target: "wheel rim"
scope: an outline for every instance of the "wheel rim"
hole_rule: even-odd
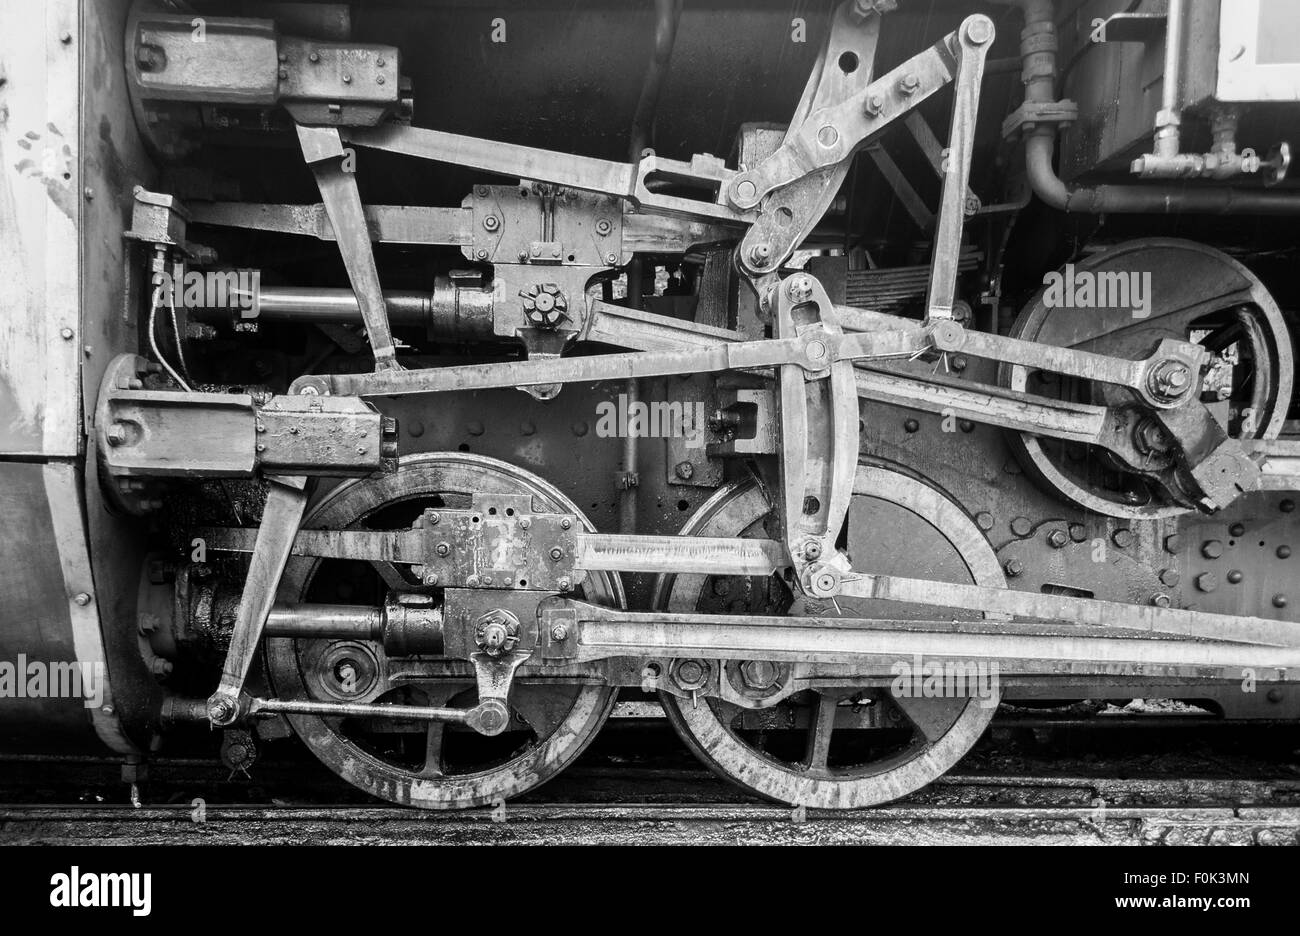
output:
[[[1023,310],[1011,332],[1014,337],[1134,359],[1144,356],[1161,337],[1196,341],[1217,352],[1221,361],[1234,355],[1248,365],[1226,404],[1239,415],[1229,425],[1229,434],[1238,438],[1277,438],[1283,426],[1295,376],[1290,338],[1282,314],[1265,287],[1246,267],[1215,249],[1179,239],[1149,239],[1123,244],[1076,264],[1076,271],[1094,273],[1138,271],[1150,273],[1151,313],[1135,321],[1127,308],[1080,309],[1047,307],[1042,290]],[[1180,515],[1192,509],[1161,498],[1152,484],[1131,472],[1115,471],[1109,456],[1081,444],[1064,444],[1022,432],[1011,441],[1018,458],[1041,483],[1090,511],[1126,519],[1155,519]],[[1058,396],[1082,402],[1117,403],[1118,396],[1081,382],[1063,379],[1046,386],[1024,366],[1002,366],[1000,381],[1011,389]],[[1207,374],[1207,385],[1223,369],[1218,363]],[[1249,425],[1239,416],[1248,408],[1254,411]]]
[[[356,787],[391,802],[425,808],[448,809],[486,805],[520,795],[552,778],[576,758],[594,737],[616,703],[617,689],[588,682],[532,679],[521,672],[511,693],[512,728],[495,739],[440,723],[414,726],[375,718],[368,724],[354,720],[292,714],[288,719],[296,733],[328,768]],[[591,525],[573,503],[546,482],[506,463],[470,453],[420,454],[400,459],[398,472],[344,483],[329,493],[308,515],[303,527],[337,529],[387,525],[395,515],[415,515],[434,498],[439,505],[454,507],[476,492],[532,494],[536,510],[576,514],[589,530]],[[339,687],[330,682],[344,672],[350,700],[469,706],[477,698],[472,668],[466,661],[429,661],[418,683],[402,677],[416,669],[408,659],[387,659],[380,645],[365,642],[276,638],[267,641],[268,667],[276,696],[291,699],[337,700]],[[348,563],[295,557],[286,569],[278,596],[284,601],[302,601],[350,583]],[[584,600],[622,607],[625,601],[618,577],[593,573],[584,584]],[[369,574],[377,591],[378,575]]]
[[[786,716],[794,728],[778,739],[773,731],[752,731],[742,726],[747,716],[739,707],[713,699],[694,702],[660,692],[661,702],[675,729],[697,756],[719,775],[762,797],[794,805],[833,809],[858,808],[893,801],[924,786],[951,768],[976,742],[994,715],[998,698],[995,684],[987,698],[901,699],[886,691],[824,685],[794,694],[774,707],[794,710]],[[993,550],[963,510],[932,487],[891,467],[859,466],[848,528],[855,569],[918,574],[915,563],[898,564],[903,555],[887,543],[877,563],[870,551],[878,521],[896,524],[897,539],[911,538],[915,556],[929,560],[919,574],[937,580],[1000,586],[1006,584]],[[758,485],[744,483],[720,490],[685,526],[684,535],[761,536],[770,507]],[[656,590],[656,606],[673,611],[694,610],[708,604],[712,578],[698,575],[662,576]],[[869,736],[877,729],[842,728],[856,704],[898,707],[902,718],[891,739],[877,741]],[[845,615],[885,613],[882,602],[840,602]],[[927,609],[891,604],[888,615],[926,617]],[[776,580],[743,580],[750,595],[758,589]],[[825,608],[794,604],[793,612],[825,613]],[[930,530],[927,541],[914,542],[923,529]]]

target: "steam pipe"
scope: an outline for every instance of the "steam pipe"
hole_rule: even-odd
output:
[[[1185,11],[1185,0],[1168,0],[1166,15],[1166,41],[1161,110],[1157,115],[1154,139],[1154,152],[1157,157],[1166,158],[1179,155],[1180,147],[1180,136],[1181,110],[1180,89],[1182,77],[1182,57]]]
[[[1181,213],[1287,215],[1300,213],[1300,191],[1259,190],[1223,186],[1115,185],[1084,186],[1067,184],[1057,174],[1053,166],[1057,131],[1054,126],[1040,124],[1028,132],[1025,139],[1026,172],[1033,192],[1047,205],[1066,212],[1091,213]],[[997,0],[1022,8],[1026,26],[1020,37],[1026,101],[1042,103],[1055,101],[1056,42],[1054,0]]]

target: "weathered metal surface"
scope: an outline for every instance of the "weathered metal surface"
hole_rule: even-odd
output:
[[[81,5],[73,0],[53,0],[33,8],[10,5],[0,12],[0,61],[4,62],[5,78],[0,95],[0,309],[0,455],[73,457],[82,450],[78,371],[84,343],[79,312],[81,262],[79,228],[83,199],[80,80],[81,50]]]

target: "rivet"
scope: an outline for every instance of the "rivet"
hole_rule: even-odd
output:
[[[1245,524],[1240,523],[1235,523],[1229,527],[1229,534],[1234,537],[1239,537],[1245,534],[1246,530]]]
[[[423,435],[425,431],[425,426],[420,420],[413,420],[408,423],[408,434],[413,437],[419,437]]]
[[[533,422],[526,420],[520,424],[520,433],[526,436],[532,436],[536,431],[536,427]]]
[[[1234,569],[1228,572],[1226,578],[1230,584],[1237,584],[1241,582],[1244,577],[1243,573],[1239,570]]]
[[[80,592],[74,596],[74,602],[79,606],[83,607],[89,605],[91,601],[91,596],[85,592]]]
[[[1068,529],[1069,535],[1074,542],[1079,543],[1084,542],[1087,538],[1087,530],[1086,526],[1080,523],[1070,523]]]
[[[1295,504],[1294,500],[1289,499],[1285,499],[1280,502],[1279,507],[1282,513],[1289,513],[1295,511]]]
[[[1277,608],[1283,608],[1287,606],[1288,602],[1287,596],[1281,593],[1273,595],[1272,602],[1273,606]]]
[[[472,421],[466,425],[468,433],[473,436],[481,436],[485,431],[483,423],[478,421]]]
[[[991,530],[995,522],[991,513],[987,512],[979,512],[975,518],[977,526],[984,531]]]
[[[1010,526],[1011,530],[1016,536],[1023,537],[1030,535],[1032,531],[1032,523],[1027,517],[1016,517],[1011,521]]]
[[[920,426],[919,421],[913,418],[907,418],[904,423],[905,432],[912,433],[919,431]]]
[[[572,424],[571,430],[576,437],[583,437],[588,433],[589,429],[588,424],[584,421],[577,421]]]
[[[1116,530],[1112,534],[1112,542],[1119,548],[1127,548],[1133,544],[1135,537],[1131,530],[1127,528],[1121,528]]]
[[[1288,545],[1284,544],[1277,547],[1276,552],[1277,557],[1283,559],[1289,558],[1292,554],[1292,548]]]
[[[72,340],[76,334],[70,327],[65,327],[60,330],[61,337],[65,340]]]

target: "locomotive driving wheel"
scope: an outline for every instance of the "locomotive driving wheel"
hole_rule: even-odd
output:
[[[1012,337],[1134,360],[1147,356],[1162,338],[1200,343],[1214,355],[1200,389],[1200,398],[1233,438],[1276,438],[1282,429],[1292,392],[1294,367],[1291,339],[1281,312],[1265,286],[1242,264],[1211,247],[1176,239],[1144,239],[1121,244],[1073,265],[1073,281],[1086,282],[1090,306],[1071,301],[1063,304],[1045,287],[1021,313],[1013,328]],[[1140,472],[1118,464],[1108,453],[1084,444],[1021,434],[1011,441],[1018,458],[1041,483],[1088,510],[1119,518],[1150,519],[1175,516],[1193,509],[1168,495],[1175,470],[1166,442],[1150,421],[1132,420],[1134,443],[1145,459]],[[1037,371],[1018,365],[1003,365],[999,377],[1005,387],[1077,402],[1108,405],[1118,414],[1137,413],[1136,404],[1124,391],[1094,382]],[[1132,308],[1139,291],[1146,307]]]
[[[977,741],[993,717],[1000,694],[993,679],[986,693],[947,697],[896,689],[888,678],[867,685],[843,664],[809,670],[799,689],[773,705],[758,709],[715,698],[693,698],[660,691],[660,699],[671,723],[691,750],[716,773],[759,796],[794,805],[832,809],[860,808],[892,801],[924,786],[950,769]],[[855,571],[903,575],[953,583],[1002,586],[1006,583],[992,547],[963,510],[934,487],[894,467],[860,465],[843,539]],[[656,588],[656,606],[668,611],[834,617],[954,618],[952,611],[873,600],[839,598],[835,604],[795,597],[778,577],[754,578],[678,574],[661,576]],[[761,537],[770,535],[771,505],[757,483],[726,486],[698,510],[682,531],[684,535]],[[723,671],[761,677],[772,665],[730,660]]]
[[[571,763],[594,737],[614,706],[617,691],[587,676],[531,676],[524,667],[517,675],[509,697],[510,721],[505,732],[491,738],[446,722],[408,722],[382,718],[287,716],[296,733],[329,769],[366,793],[400,804],[440,810],[486,805],[518,795],[545,782]],[[278,698],[332,702],[470,707],[477,701],[475,674],[469,662],[438,657],[387,657],[381,644],[354,640],[272,638],[266,644],[271,683]],[[467,508],[474,493],[531,494],[535,510],[583,516],[576,506],[548,483],[503,462],[473,454],[418,454],[402,458],[397,472],[346,482],[331,491],[304,520],[305,528],[378,530],[407,527],[428,507]],[[412,592],[421,590],[418,582],[396,568],[346,560],[294,558],[282,579],[281,601],[339,603],[382,602],[387,583]],[[625,601],[618,577],[592,573],[584,583],[583,600],[621,607]],[[423,589],[435,603],[439,589]]]

